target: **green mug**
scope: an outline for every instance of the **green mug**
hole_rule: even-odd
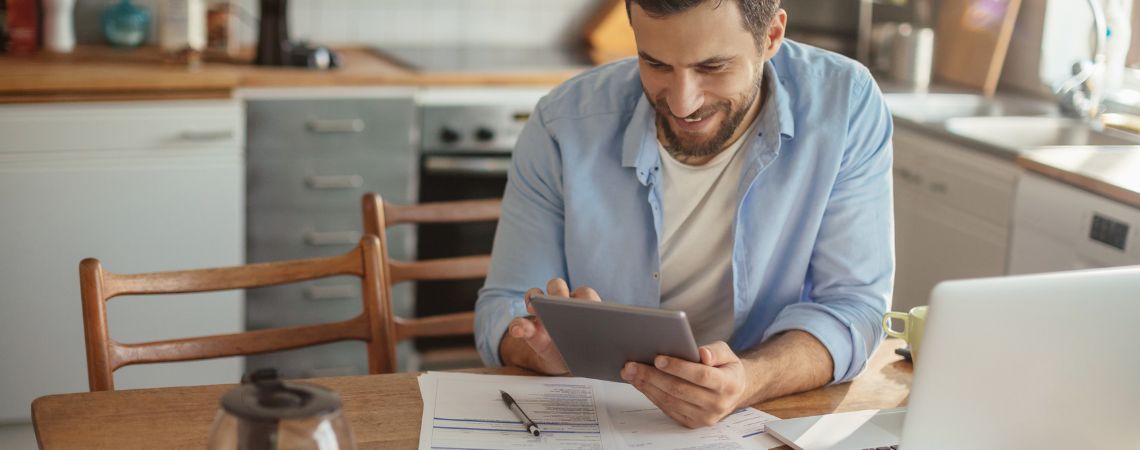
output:
[[[890,311],[886,313],[882,320],[883,328],[887,335],[893,337],[900,338],[909,344],[911,355],[913,362],[917,360],[927,314],[927,306],[918,306],[913,308],[907,313]],[[892,329],[890,325],[893,318],[903,322],[903,332],[899,332]]]

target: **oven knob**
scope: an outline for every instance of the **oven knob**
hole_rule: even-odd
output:
[[[445,127],[441,129],[439,137],[443,143],[452,144],[458,142],[462,136],[457,131],[449,127]]]
[[[485,127],[481,127],[476,130],[475,137],[478,141],[483,142],[489,142],[495,139],[495,135],[494,131]]]

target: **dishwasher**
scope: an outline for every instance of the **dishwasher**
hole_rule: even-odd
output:
[[[1104,198],[1072,186],[1032,173],[1026,173],[1021,178],[1016,192],[1009,270],[1009,274],[1024,274],[1140,264],[1140,209]]]

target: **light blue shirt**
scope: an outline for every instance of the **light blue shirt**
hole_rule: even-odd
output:
[[[728,345],[737,352],[753,348],[775,334],[800,329],[814,335],[829,351],[834,363],[833,382],[847,381],[859,374],[882,338],[881,318],[890,301],[894,270],[891,164],[892,118],[868,70],[848,58],[787,40],[765,71],[775,89],[760,113],[759,133],[740,150],[746,159],[738,188],[739,206],[734,222],[732,259],[734,331]],[[493,249],[491,270],[476,302],[476,344],[487,366],[500,366],[498,347],[511,318],[527,314],[522,296],[529,287],[544,287],[551,277],[565,278],[572,288],[589,285],[606,301],[650,307],[660,307],[659,239],[662,228],[660,166],[654,110],[643,94],[636,60],[624,60],[590,70],[557,87],[540,101],[516,144]]]

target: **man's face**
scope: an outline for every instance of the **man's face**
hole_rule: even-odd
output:
[[[769,32],[771,44],[759,48],[751,32],[745,29],[739,7],[734,0],[710,1],[686,11],[661,18],[650,17],[635,1],[631,6],[631,22],[639,51],[640,77],[647,97],[655,107],[659,135],[670,154],[679,159],[705,160],[720,151],[744,132],[757,110],[763,71],[763,62],[775,54],[783,35],[783,10],[773,22],[779,25],[777,30]]]

